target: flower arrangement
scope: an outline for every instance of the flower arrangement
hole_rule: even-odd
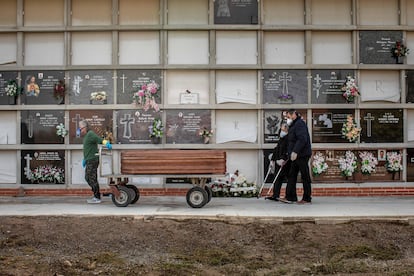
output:
[[[387,152],[386,157],[386,164],[385,164],[387,171],[392,172],[397,172],[403,169],[402,164],[402,157],[400,153],[396,152]]]
[[[358,128],[352,115],[348,115],[347,117],[347,121],[343,124],[341,132],[342,133],[342,137],[346,139],[350,142],[355,142],[357,141],[359,137],[361,132],[361,128]]]
[[[409,50],[405,45],[400,42],[402,41],[396,41],[395,46],[391,48],[391,51],[392,55],[394,58],[407,56],[409,54]]]
[[[378,161],[376,157],[374,156],[372,152],[364,151],[363,152],[359,152],[359,156],[361,160],[361,170],[362,174],[369,175],[374,172],[375,172],[376,165],[378,165]]]
[[[133,100],[136,104],[141,106],[144,110],[145,111],[149,110],[151,108],[158,112],[160,110],[158,105],[156,102],[156,97],[159,97],[158,93],[160,89],[160,86],[154,81],[150,81],[150,82],[142,85],[138,91],[133,93]]]
[[[32,170],[31,173],[30,179],[32,182],[36,182],[59,183],[64,183],[64,169],[49,165],[45,165],[47,166],[40,166]]]
[[[68,132],[65,128],[65,127],[61,122],[60,124],[56,126],[56,135],[57,135],[63,138],[68,134]]]
[[[16,81],[17,80],[9,80],[9,81],[6,87],[5,86],[5,91],[7,96],[15,97],[21,94],[23,90],[23,88],[19,86],[18,85]]]
[[[244,175],[240,174],[238,170],[233,174],[226,173],[227,180],[218,179],[208,184],[210,188],[211,188],[213,192],[213,196],[218,197],[252,197],[257,196],[258,191],[257,187],[255,183],[249,183]]]
[[[153,123],[150,127],[149,125],[149,137],[152,138],[162,138],[163,135],[163,131],[164,127],[163,127],[161,119],[154,119]]]
[[[348,177],[352,176],[355,171],[356,171],[357,167],[357,158],[355,154],[351,151],[346,151],[345,154],[345,156],[338,158],[339,168],[341,172],[341,175]]]
[[[98,91],[100,92],[95,92],[91,93],[90,98],[90,100],[103,101],[105,101],[107,99],[106,92],[104,91]]]
[[[359,94],[359,89],[356,83],[356,80],[350,76],[347,76],[344,84],[341,89],[343,92],[343,96],[346,100],[348,102],[352,102]]]
[[[328,165],[325,161],[325,156],[320,152],[316,152],[313,157],[312,160],[312,172],[314,176],[318,176],[327,170],[329,166]]]
[[[293,96],[292,95],[283,93],[284,94],[279,95],[278,98],[278,99],[283,101],[284,100],[292,100],[293,98]]]
[[[63,80],[59,80],[58,83],[55,83],[53,92],[54,96],[56,99],[60,99],[64,97],[66,90],[65,84]]]
[[[203,128],[199,130],[198,135],[202,137],[211,137],[213,134],[213,130],[209,130],[205,127],[203,127]]]

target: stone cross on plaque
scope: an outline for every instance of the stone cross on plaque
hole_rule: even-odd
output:
[[[290,77],[288,72],[283,72],[281,76],[279,76],[279,81],[282,81],[283,84],[282,93],[283,96],[287,96],[289,95],[288,90],[288,81],[292,81],[292,77],[291,75]]]
[[[367,121],[367,137],[371,137],[372,135],[372,121],[376,118],[372,116],[371,113],[367,113],[367,116],[364,117],[364,120]]]
[[[314,78],[315,82],[313,85],[314,87],[315,92],[316,90],[316,96],[317,100],[319,98],[320,90],[320,89],[322,86],[321,82],[320,82],[322,79],[319,74],[316,74],[316,77]]]
[[[29,115],[29,117],[26,121],[26,122],[28,125],[28,136],[29,138],[33,138],[34,129],[33,128],[34,122],[36,122],[35,117],[34,119],[32,115]]]
[[[23,158],[26,160],[26,165],[24,169],[25,174],[28,179],[30,179],[31,175],[30,162],[33,158],[28,154],[25,154],[27,155]]]
[[[84,118],[79,115],[81,114],[76,114],[74,119],[73,117],[72,119],[72,123],[73,121],[76,125],[75,126],[75,128],[78,128],[79,122],[83,120]],[[80,137],[80,132],[79,134],[77,130],[76,135],[76,137]]]
[[[125,93],[125,80],[128,78],[124,75],[126,74],[122,74],[122,77],[119,78],[122,80],[122,93]]]
[[[128,114],[124,114],[124,116],[120,121],[121,124],[124,125],[123,138],[128,138],[128,139],[132,137],[132,132],[131,125],[135,123],[135,118],[133,117],[131,117],[131,115],[127,113]]]

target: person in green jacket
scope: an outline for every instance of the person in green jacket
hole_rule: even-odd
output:
[[[87,202],[92,204],[95,203],[101,203],[101,195],[98,180],[98,174],[97,172],[99,164],[98,147],[99,144],[103,144],[110,150],[113,148],[110,142],[100,137],[92,130],[91,130],[87,121],[84,120],[79,122],[79,130],[80,134],[83,138],[83,156],[82,165],[85,170],[85,179],[91,188],[94,195],[92,199],[88,199]]]

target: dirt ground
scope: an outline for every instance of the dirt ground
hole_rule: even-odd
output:
[[[199,220],[137,219],[125,217],[0,217],[0,275],[334,275],[414,275],[414,226],[400,223],[358,222],[336,225],[319,225],[312,223],[279,224],[268,222],[260,222],[243,224],[218,221]]]

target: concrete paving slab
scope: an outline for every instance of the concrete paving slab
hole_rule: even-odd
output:
[[[182,219],[204,219],[233,221],[239,223],[245,223],[260,220],[272,221],[274,223],[287,223],[305,221],[321,224],[335,224],[358,220],[395,221],[412,224],[414,220],[414,197],[316,197],[311,204],[304,205],[294,204],[288,204],[266,200],[262,198],[212,198],[211,202],[202,208],[192,208],[188,206],[184,197],[169,197],[165,196],[153,197],[141,197],[137,203],[126,207],[116,207],[109,197],[104,197],[102,204],[86,204],[86,197],[61,196],[47,196],[42,197],[0,197],[0,216],[133,216],[138,219],[154,219],[159,218]]]

